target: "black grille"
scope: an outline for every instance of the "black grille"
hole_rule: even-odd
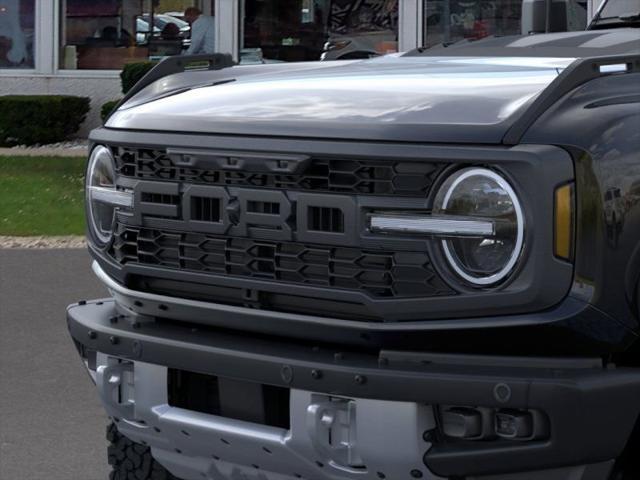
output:
[[[150,203],[166,205],[179,205],[179,196],[175,195],[163,194],[155,193],[143,192],[141,196],[141,201],[146,203]]]
[[[253,213],[258,213],[274,215],[280,215],[280,204],[271,202],[249,201],[247,207],[248,212]]]
[[[207,170],[183,166],[176,166],[163,150],[147,149],[114,148],[119,173],[124,176],[143,179],[229,186],[238,186],[305,191],[319,191],[361,194],[412,196],[423,197],[428,193],[435,179],[445,166],[441,163],[402,161],[350,160],[335,158],[313,158],[305,171],[299,174],[288,174],[242,171]]]
[[[220,222],[221,215],[220,208],[220,200],[216,198],[203,197],[191,196],[191,217],[193,220],[207,222]]]
[[[308,207],[308,226],[309,230],[314,231],[336,233],[344,233],[344,214],[339,208],[319,207]]]
[[[297,243],[264,241],[144,228],[118,226],[111,253],[120,264],[136,263],[194,272],[208,272],[236,277],[273,280],[288,283],[361,291],[375,297],[395,298],[400,297],[427,297],[445,295],[453,293],[435,273],[426,253],[414,252],[373,251],[354,248],[309,245]]]

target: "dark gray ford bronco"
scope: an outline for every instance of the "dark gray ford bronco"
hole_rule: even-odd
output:
[[[68,308],[69,330],[112,422],[108,432],[112,479],[409,480],[414,479],[587,480],[640,478],[640,318],[640,33],[637,16],[616,10],[629,2],[610,2],[587,31],[499,38],[359,61],[228,67],[225,56],[167,59],[152,71],[93,135],[86,184],[90,248],[95,272],[113,298],[80,302]],[[205,60],[210,68],[185,70],[187,63]]]

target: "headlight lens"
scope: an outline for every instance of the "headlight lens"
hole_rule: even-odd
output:
[[[132,193],[117,191],[115,179],[115,162],[109,149],[103,146],[97,146],[92,152],[89,162],[86,181],[86,201],[90,231],[97,242],[102,246],[109,243],[113,235],[113,224],[116,207],[131,207],[133,202]]]
[[[437,194],[434,206],[434,214],[490,221],[494,223],[493,235],[453,237],[442,240],[442,247],[447,261],[458,276],[475,286],[489,286],[504,280],[512,271],[522,252],[524,240],[524,217],[520,203],[513,189],[505,179],[494,171],[482,168],[469,168],[458,171],[448,178]]]

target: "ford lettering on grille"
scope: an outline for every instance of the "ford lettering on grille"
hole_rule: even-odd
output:
[[[141,225],[143,219],[153,224],[153,218],[158,218],[178,229],[236,237],[284,241],[296,240],[341,245],[357,245],[357,203],[349,196],[228,187],[187,185],[180,194],[180,185],[175,183],[142,181],[135,188],[135,223]]]

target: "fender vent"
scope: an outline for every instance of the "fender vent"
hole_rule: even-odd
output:
[[[337,208],[321,207],[312,206],[308,208],[308,229],[313,231],[335,233],[344,233],[345,229],[343,211]]]

